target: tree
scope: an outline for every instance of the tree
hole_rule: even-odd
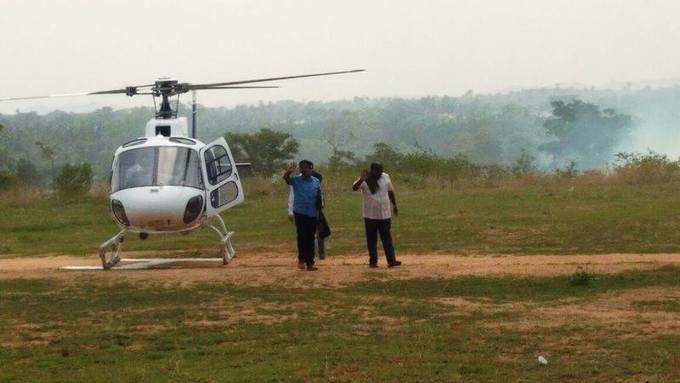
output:
[[[51,176],[55,176],[55,165],[54,161],[56,157],[56,152],[52,147],[45,144],[39,141],[36,141],[35,144],[39,147],[41,155],[42,155],[45,159],[50,161],[50,164]]]
[[[6,189],[16,184],[17,182],[16,176],[7,171],[1,170],[0,171],[0,190]]]
[[[605,165],[613,156],[615,147],[620,141],[629,135],[633,125],[632,119],[629,115],[618,114],[612,109],[605,109],[601,111],[597,105],[589,103],[577,99],[570,102],[558,101],[551,102],[553,116],[544,121],[544,126],[549,136],[554,137],[553,141],[541,145],[540,149],[552,154],[557,165],[574,159],[584,168],[593,168]]]
[[[356,161],[354,153],[350,150],[344,150],[341,148],[347,148],[351,142],[356,140],[356,136],[354,128],[359,125],[359,119],[356,113],[344,110],[340,117],[332,119],[324,130],[325,140],[331,149],[328,166],[336,169],[345,166],[351,165]]]
[[[0,148],[0,171],[9,171],[12,166],[12,162],[7,150],[3,148]]]
[[[366,158],[366,162],[377,162],[385,164],[389,164],[392,166],[399,164],[403,160],[404,156],[389,145],[381,142],[382,143],[376,143],[373,148],[373,153],[368,155]]]
[[[525,149],[522,149],[520,155],[512,166],[512,170],[514,174],[519,176],[529,174],[536,170],[535,162],[536,158]]]
[[[60,169],[59,173],[55,179],[54,184],[55,188],[60,199],[65,200],[73,200],[83,196],[90,190],[93,180],[93,175],[91,165],[87,164],[76,165],[66,164]]]
[[[39,184],[41,180],[41,176],[35,164],[28,159],[22,158],[17,161],[16,167],[15,174],[19,182],[23,184],[30,185],[35,185]]]
[[[9,153],[8,153],[7,149],[4,148],[0,146],[0,171],[9,172],[10,169],[12,164]],[[0,134],[5,129],[4,125],[0,122]]]
[[[328,166],[333,169],[338,169],[344,167],[353,165],[356,161],[356,158],[354,152],[346,150],[342,150],[335,148],[331,151],[331,156],[329,157]]]
[[[258,132],[252,133],[226,133],[225,138],[229,144],[235,158],[249,160],[252,164],[252,170],[254,173],[268,176],[285,167],[286,163],[294,158],[299,149],[299,143],[288,133],[275,131],[268,128],[261,128]]]

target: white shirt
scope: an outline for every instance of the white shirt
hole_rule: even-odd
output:
[[[289,190],[288,207],[288,214],[289,216],[293,216],[294,215],[293,208],[294,198],[294,194],[293,187],[291,186],[289,186]]]
[[[363,199],[362,208],[363,217],[370,219],[390,219],[392,215],[391,205],[388,192],[394,190],[389,176],[387,173],[383,172],[377,183],[379,187],[375,194],[372,194],[366,182],[362,182],[359,188],[362,194]]]

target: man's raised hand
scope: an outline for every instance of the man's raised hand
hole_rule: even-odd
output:
[[[359,178],[359,179],[356,180],[352,186],[352,190],[357,191],[362,183],[368,178],[369,174],[368,170],[366,170],[364,169],[361,174]]]
[[[288,185],[292,184],[291,183],[291,179],[290,178],[292,173],[297,169],[297,165],[294,163],[290,163],[286,171],[283,175],[283,178]]]
[[[365,180],[364,181],[369,177],[369,171],[365,169],[363,169],[361,174],[360,176],[361,180]]]

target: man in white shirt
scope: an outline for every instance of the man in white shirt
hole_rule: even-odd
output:
[[[365,225],[367,244],[369,255],[369,266],[373,268],[377,267],[377,237],[379,233],[389,268],[401,265],[401,262],[396,260],[391,234],[391,218],[393,209],[396,216],[398,210],[393,186],[389,175],[383,171],[383,166],[378,163],[372,163],[369,171],[364,170],[358,180],[354,182],[352,188],[356,191],[361,191],[363,199],[362,210]]]

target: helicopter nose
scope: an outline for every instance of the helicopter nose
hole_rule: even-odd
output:
[[[131,228],[140,230],[153,231],[172,231],[185,229],[195,224],[203,209],[203,194],[196,188],[167,186],[159,186],[157,187],[145,187],[126,189],[117,192],[111,195],[111,199],[119,202],[124,208],[125,214]]]

